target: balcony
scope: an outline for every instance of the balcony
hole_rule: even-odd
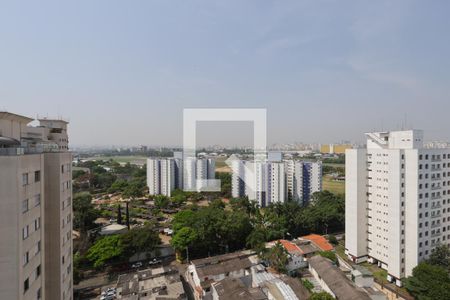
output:
[[[441,177],[431,177],[432,182],[433,181],[437,181],[441,180]]]
[[[431,214],[431,218],[438,218],[442,216],[439,212],[438,214]]]
[[[439,231],[436,232],[430,235],[432,237],[436,237],[441,235],[441,232]]]
[[[23,155],[24,153],[24,148],[0,148],[0,156],[12,156]]]
[[[429,227],[433,228],[436,228],[441,226],[441,224],[439,223],[434,223],[436,224],[433,224]]]

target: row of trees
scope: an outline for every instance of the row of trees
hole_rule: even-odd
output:
[[[319,233],[335,232],[340,231],[344,228],[344,200],[342,196],[337,196],[326,191],[314,194],[313,198],[309,205],[305,206],[292,202],[275,204],[265,208],[260,208],[254,203],[245,198],[231,199],[228,207],[221,201],[216,199],[209,207],[191,207],[176,214],[172,222],[174,233],[172,245],[178,252],[185,255],[188,249],[191,256],[199,257],[232,251],[245,248],[252,248],[261,253],[265,247],[265,242],[283,238],[289,239],[314,232]]]
[[[135,165],[128,163],[123,165],[111,160],[109,161],[89,161],[81,163],[80,166],[84,168],[88,168],[89,172],[82,169],[73,171],[74,187],[74,192],[87,191],[92,191],[113,193],[120,192],[126,197],[134,198],[143,196],[146,188],[146,167],[141,168]]]

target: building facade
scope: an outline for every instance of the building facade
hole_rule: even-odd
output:
[[[174,158],[151,158],[147,159],[147,183],[150,195],[158,195],[160,194],[170,196],[173,190],[178,189],[200,191],[207,188],[207,182],[197,180],[204,180],[215,179],[215,160],[208,158],[189,158],[183,161],[176,152]]]
[[[379,132],[367,134],[367,147],[363,149],[350,149],[346,153],[346,254],[355,262],[369,261],[377,264],[388,272],[388,280],[395,281],[397,285],[401,285],[401,278],[412,275],[412,269],[420,262],[428,258],[432,250],[439,244],[450,244],[450,149],[428,149],[423,146],[423,132],[419,130],[409,130],[407,131]]]
[[[34,119],[6,112],[0,112],[0,234],[2,241],[0,248],[0,299],[73,299],[72,266],[72,176],[71,171],[72,155],[68,150],[67,122],[59,120],[40,119],[37,127],[27,126]]]
[[[276,161],[242,161],[236,160],[232,162],[232,195],[234,198],[247,196],[250,200],[256,201],[262,208],[273,203],[283,203],[287,201],[294,201],[300,203],[305,204],[309,201],[312,193],[322,191],[322,164],[319,162],[305,162],[292,160]]]

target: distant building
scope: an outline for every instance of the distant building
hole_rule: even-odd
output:
[[[178,189],[193,190],[200,191],[208,187],[206,180],[215,179],[215,160],[210,158],[189,158],[183,161],[179,152],[175,152],[173,158],[147,158],[147,183],[150,195],[160,195],[170,196],[174,189]]]
[[[312,194],[322,190],[322,166],[321,162],[305,162],[292,160],[276,161],[240,161],[236,160],[232,162],[232,196],[236,198],[246,196],[251,200],[256,201],[262,208],[273,203],[283,203],[287,201],[294,201],[299,203],[306,204],[310,199]]]
[[[357,263],[365,261],[376,264],[387,271],[389,281],[395,281],[397,285],[401,285],[401,279],[412,275],[413,268],[428,258],[434,248],[439,244],[450,245],[450,193],[448,189],[450,172],[450,148],[426,149],[423,145],[423,131],[419,130],[398,131],[367,133],[367,148],[351,149],[346,151],[346,214],[346,230],[345,241],[346,253],[351,260]]]
[[[350,144],[323,144],[322,146],[321,144],[320,152],[323,154],[345,154],[345,152],[347,149],[351,149],[354,147]]]

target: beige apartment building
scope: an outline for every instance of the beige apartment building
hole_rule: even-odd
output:
[[[68,149],[67,122],[62,120],[39,119],[37,127],[29,125],[34,119],[7,112],[0,112],[0,280],[0,299],[29,299],[64,300],[73,298],[72,285],[72,181],[71,169],[72,155]]]

